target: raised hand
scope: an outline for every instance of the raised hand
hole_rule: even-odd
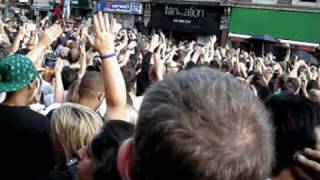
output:
[[[111,18],[111,23],[110,25],[111,29],[110,29],[114,37],[116,37],[118,33],[119,33],[122,28],[122,24],[118,23],[116,19],[112,17],[114,16],[113,15],[109,16],[111,17],[110,20]]]
[[[63,68],[63,64],[61,59],[59,58],[57,58],[54,70],[56,75],[59,74],[60,76]]]
[[[39,40],[39,45],[44,46],[42,47],[47,47],[51,45],[61,34],[63,31],[60,25],[54,24],[56,25],[54,25],[45,31],[41,36]]]
[[[305,148],[307,149],[304,149],[303,154],[300,153],[296,155],[296,160],[298,161],[299,165],[299,167],[295,169],[297,174],[302,178],[307,179],[313,180],[318,179],[320,178],[320,162],[319,164],[320,156],[320,151],[318,150],[314,150],[309,148]],[[304,171],[307,170],[309,171]]]
[[[26,24],[23,25],[19,27],[18,36],[23,38],[26,34],[27,33]]]
[[[100,54],[101,55],[105,55],[110,54],[115,52],[114,40],[114,36],[112,32],[109,20],[108,14],[101,15],[103,14],[100,11],[97,16],[96,14],[94,17],[94,26],[96,34],[96,36],[92,44],[94,49],[98,51]]]
[[[155,34],[156,35],[153,35],[150,43],[149,50],[150,52],[154,52],[155,49],[161,44],[159,35]]]
[[[156,73],[157,79],[159,81],[163,79],[164,73],[164,66],[165,60],[161,59],[160,50],[159,48],[158,51],[156,53],[155,52],[153,56],[154,60],[154,65]]]
[[[94,16],[94,27],[96,34],[95,39],[91,43],[94,49],[99,52],[102,57],[101,65],[104,82],[106,99],[107,107],[106,120],[121,119],[125,119],[126,115],[126,106],[127,102],[125,82],[119,65],[115,53],[115,49],[114,40],[115,36],[113,33],[112,26],[109,20],[108,14],[103,15],[100,11],[98,14]],[[115,20],[114,21],[111,17],[111,21],[113,25]]]

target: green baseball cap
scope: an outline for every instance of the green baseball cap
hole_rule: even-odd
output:
[[[12,55],[6,57],[2,59],[0,59],[0,92],[13,92],[21,90],[30,84],[37,76],[37,71],[31,60],[25,56],[21,55]]]

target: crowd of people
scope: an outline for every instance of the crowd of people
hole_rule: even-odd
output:
[[[141,180],[185,179],[196,180],[298,180],[302,179],[313,180],[320,178],[320,68],[305,61],[296,56],[291,56],[291,48],[287,45],[287,53],[284,59],[276,59],[271,55],[264,57],[258,57],[253,53],[239,49],[219,47],[216,36],[211,36],[207,43],[181,42],[167,38],[162,31],[154,31],[150,34],[145,34],[135,29],[124,29],[111,15],[99,13],[93,17],[93,26],[89,20],[60,23],[44,19],[40,23],[28,22],[21,24],[13,20],[0,21],[0,137],[2,144],[0,151],[3,167],[0,174],[0,180],[13,180],[17,179],[32,180],[100,180],[104,179]]]

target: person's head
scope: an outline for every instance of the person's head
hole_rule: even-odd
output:
[[[117,180],[121,180],[117,167],[117,158],[118,150],[121,144],[127,139],[132,137],[134,132],[134,128],[132,124],[122,121],[116,120],[107,122],[103,127],[102,130],[93,140],[90,145],[86,148],[81,149],[78,153],[80,158],[79,163],[77,168],[78,176],[79,180],[91,180],[89,179],[100,180],[108,179]]]
[[[294,78],[287,78],[289,79],[285,82],[283,88],[282,86],[282,91],[283,91],[288,94],[297,94],[300,88],[300,84],[298,79]]]
[[[213,60],[212,62],[211,60],[209,67],[211,67],[215,69],[219,70],[221,65],[220,64],[217,60]]]
[[[267,100],[272,94],[272,93],[271,89],[267,86],[260,86],[255,89],[257,89],[258,97],[263,101]]]
[[[66,36],[64,34],[62,35],[58,38],[58,41],[57,41],[59,45],[66,46],[67,40]]]
[[[315,80],[312,80],[308,81],[307,87],[307,91],[311,90],[312,89],[316,89],[320,90],[319,83]]]
[[[81,80],[76,80],[76,81],[72,83],[69,87],[68,92],[66,96],[66,102],[77,103],[79,102],[79,87]]]
[[[70,51],[69,48],[65,47],[63,47],[60,52],[60,58],[63,59],[68,59],[69,51]]]
[[[66,103],[56,110],[53,113],[51,120],[51,128],[53,132],[53,137],[55,146],[62,160],[67,160],[71,158],[76,154],[78,150],[88,145],[103,125],[103,122],[99,115],[90,109],[84,106],[77,104],[70,103]]]
[[[126,86],[126,88],[128,92],[132,92],[134,89],[136,82],[136,69],[133,67],[132,67],[127,66],[123,68],[122,71]]]
[[[309,98],[311,101],[320,103],[320,90],[318,89],[312,89],[308,91]]]
[[[275,80],[273,88],[273,90],[282,89],[288,79],[288,75],[285,74],[281,75],[277,74],[279,75],[276,74]]]
[[[103,80],[102,75],[100,72],[94,71],[88,71],[83,77],[79,85],[79,99],[78,103],[79,103],[88,107],[96,111],[104,100],[105,97]]]
[[[273,176],[278,176],[283,170],[290,169],[295,165],[297,165],[294,160],[294,156],[297,152],[302,151],[305,147],[314,148],[318,139],[316,137],[315,129],[319,124],[319,106],[304,97],[295,95],[281,95],[279,96],[274,96],[267,101],[266,104],[272,115],[272,119],[275,130],[275,156],[276,154],[275,162],[276,160],[275,166],[273,170]]]
[[[27,55],[30,51],[32,49],[27,48],[24,48],[20,49],[14,54],[19,55]]]
[[[177,53],[173,58],[174,61],[182,64],[185,57],[186,57],[187,53],[184,49],[179,49],[177,52]]]
[[[80,53],[79,49],[74,48],[70,50],[68,54],[68,60],[70,63],[71,64],[77,63],[79,60],[81,56]]]
[[[250,90],[235,79],[220,72],[207,68],[195,68],[188,71],[182,71],[154,85],[147,90],[140,111],[134,138],[123,143],[119,150],[118,159],[118,167],[122,178],[127,179],[131,174],[133,180],[158,179],[186,179],[199,180],[220,179],[237,180],[265,179],[270,175],[273,153],[272,134],[268,114],[264,106]]]
[[[31,104],[35,101],[35,97],[38,97],[40,85],[40,81],[38,80],[37,72],[31,60],[24,56],[20,55],[14,55],[12,56],[8,56],[0,61],[0,92],[6,92],[7,94],[5,102],[6,103],[17,106],[26,106]]]
[[[226,72],[230,72],[232,68],[232,63],[230,61],[226,60],[222,61],[221,67],[222,71]]]
[[[62,83],[63,81],[64,90],[68,90],[71,84],[77,80],[78,79],[78,75],[77,71],[74,70],[67,66],[63,68],[62,73]]]
[[[173,75],[179,71],[179,69],[178,64],[174,61],[169,61],[171,62],[167,62],[165,65],[165,75],[166,77],[169,76]]]

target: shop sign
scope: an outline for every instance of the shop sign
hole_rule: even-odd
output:
[[[221,16],[223,13],[223,9],[219,7],[211,6],[201,6],[189,5],[167,4],[152,4],[151,17],[150,25],[155,28],[168,29],[179,30],[184,31],[208,33],[213,33],[219,31],[220,28]]]
[[[138,3],[120,2],[100,2],[98,3],[97,4],[97,10],[101,11],[112,12],[124,13],[135,14],[142,14],[143,12],[143,5],[142,3]]]
[[[50,4],[50,1],[48,0],[34,0],[33,3],[32,7],[30,8],[33,10],[48,11],[52,10],[52,8]]]

